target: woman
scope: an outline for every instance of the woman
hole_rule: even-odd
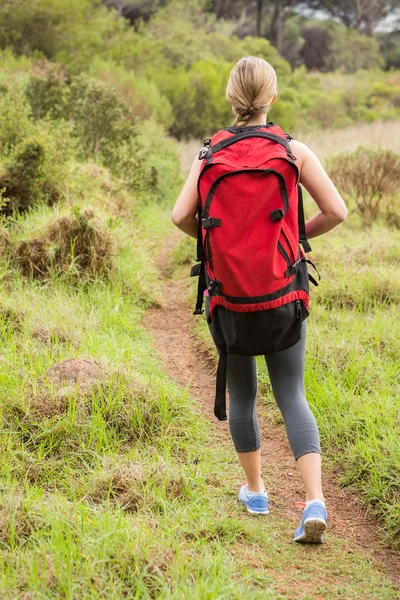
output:
[[[318,427],[305,397],[304,378],[305,321],[303,321],[301,338],[293,347],[265,356],[274,396],[283,417],[291,449],[301,474],[306,489],[306,503],[301,503],[304,509],[301,523],[295,532],[294,539],[299,542],[323,542],[327,516],[321,482],[321,452]],[[246,476],[246,482],[240,489],[238,497],[251,513],[268,514],[268,496],[262,480],[260,440],[256,411],[257,384],[255,358],[250,356],[228,355],[227,379],[230,398],[229,425],[232,438],[238,457]],[[277,99],[276,74],[271,65],[262,59],[254,57],[244,57],[232,69],[226,91],[226,96],[235,116],[234,127],[249,128],[266,125],[268,109]],[[301,142],[293,140],[289,143],[299,171],[300,182],[307,190],[319,208],[319,213],[306,223],[307,238],[317,237],[331,230],[346,218],[347,210],[343,200],[313,152]],[[196,155],[187,180],[172,212],[172,222],[185,233],[196,238],[198,230],[198,221],[196,215],[198,207],[197,183],[202,163]],[[210,309],[206,300],[206,311]]]

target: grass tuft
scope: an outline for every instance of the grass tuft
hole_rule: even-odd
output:
[[[15,249],[16,263],[26,277],[32,276],[40,280],[47,280],[51,274],[56,276],[67,275],[73,278],[95,278],[102,275],[106,276],[113,267],[114,244],[110,233],[96,217],[91,209],[81,211],[79,207],[74,207],[72,215],[62,215],[55,218],[38,237],[19,241]]]

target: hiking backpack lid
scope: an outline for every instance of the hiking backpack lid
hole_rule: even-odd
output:
[[[309,278],[316,284],[315,279],[308,275],[304,253],[311,250],[306,237],[299,173],[290,146],[290,138],[274,123],[263,126],[250,126],[219,131],[211,140],[205,140],[205,146],[198,156],[203,162],[198,181],[199,213],[199,228],[197,250],[198,265],[192,269],[191,275],[199,275],[198,295],[195,314],[202,314],[203,293],[208,290],[210,305],[208,319],[214,340],[220,351],[220,358],[217,374],[217,391],[214,412],[221,421],[226,419],[225,399],[227,354],[258,355],[282,350],[295,344],[300,338],[302,320],[308,315],[309,293]]]

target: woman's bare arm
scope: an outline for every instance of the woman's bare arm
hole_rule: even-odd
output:
[[[198,220],[196,216],[198,204],[197,183],[202,163],[203,162],[196,157],[192,164],[188,177],[172,211],[171,218],[174,224],[185,233],[197,239],[198,225]]]
[[[298,161],[300,172],[300,183],[304,186],[318,206],[321,212],[306,223],[306,234],[308,238],[317,237],[329,231],[347,218],[347,209],[341,196],[325,171],[316,155],[306,146],[300,142],[292,140],[291,144],[292,150]]]

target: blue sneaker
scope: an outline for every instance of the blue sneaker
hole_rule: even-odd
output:
[[[251,493],[249,496],[249,494],[246,481],[239,490],[238,499],[244,503],[249,513],[256,514],[268,514],[269,512],[268,496],[266,491],[255,494]]]
[[[327,512],[324,506],[321,502],[316,501],[311,503],[308,507],[304,509],[301,524],[296,530],[294,536],[294,541],[304,543],[322,543],[324,540],[324,533],[326,529],[327,519],[328,517]],[[305,507],[305,503],[295,503],[295,507]]]

